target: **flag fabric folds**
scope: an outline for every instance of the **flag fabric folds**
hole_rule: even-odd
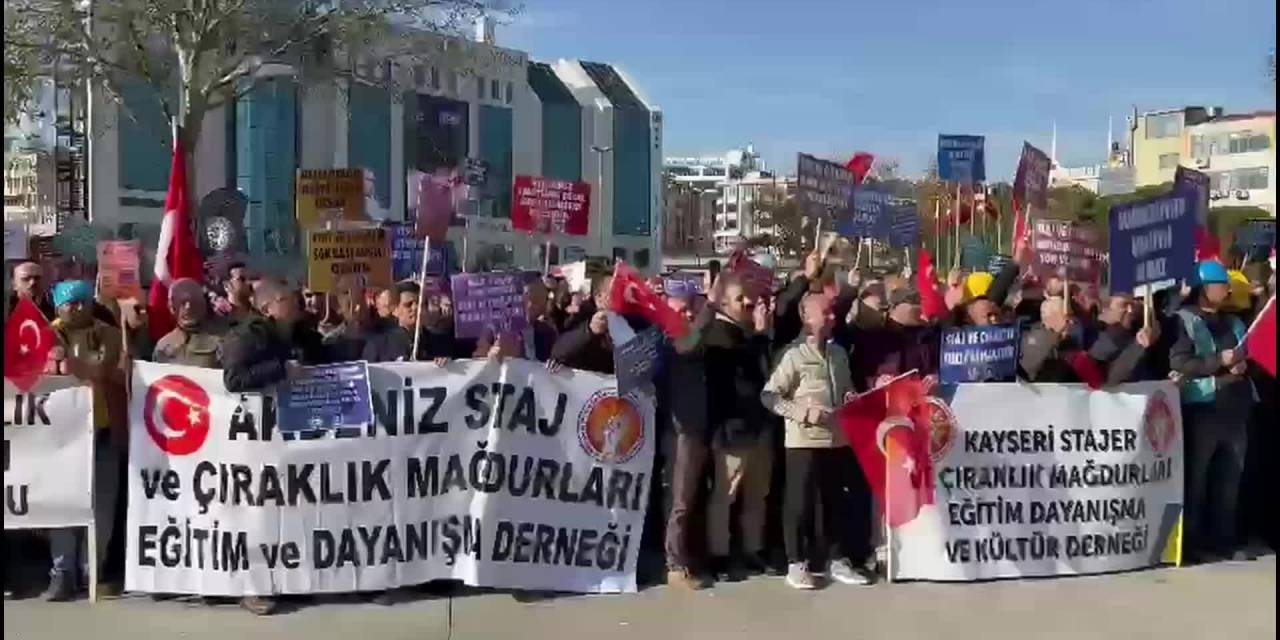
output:
[[[176,326],[169,308],[168,288],[174,281],[184,278],[201,280],[203,275],[203,263],[193,233],[187,191],[187,169],[179,130],[175,129],[174,142],[170,176],[159,240],[155,256],[154,276],[151,285],[147,311],[149,332],[152,340],[159,340]]]

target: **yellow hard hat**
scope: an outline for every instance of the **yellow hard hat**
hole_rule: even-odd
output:
[[[976,272],[967,276],[964,285],[965,302],[969,301],[982,296],[986,295],[994,279],[990,273],[984,272]]]
[[[1231,311],[1243,311],[1249,309],[1251,305],[1250,283],[1246,275],[1242,272],[1238,270],[1232,270],[1228,272],[1230,291],[1229,297],[1225,306]]]

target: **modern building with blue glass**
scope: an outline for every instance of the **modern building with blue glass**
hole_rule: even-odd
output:
[[[294,221],[294,179],[298,169],[355,168],[366,169],[367,209],[375,220],[400,221],[406,217],[406,180],[411,172],[482,165],[485,177],[463,209],[466,225],[451,229],[449,239],[455,263],[464,256],[468,269],[541,268],[548,242],[553,264],[588,256],[621,257],[647,273],[661,269],[659,245],[662,114],[623,71],[607,63],[563,60],[547,63],[531,61],[526,53],[460,38],[417,33],[412,60],[359,60],[351,77],[308,84],[288,65],[264,65],[251,89],[234,104],[208,113],[195,153],[195,203],[217,189],[238,189],[246,202],[243,252],[249,264],[294,275],[303,274],[301,235]],[[117,235],[140,238],[148,252],[155,250],[169,170],[170,135],[157,101],[142,84],[124,89],[121,104],[104,98],[92,99],[89,215],[95,226],[112,228]],[[517,174],[587,182],[591,185],[590,232],[587,236],[531,235],[510,228],[511,188]]]

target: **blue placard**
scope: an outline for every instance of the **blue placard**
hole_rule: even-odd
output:
[[[1152,285],[1162,288],[1183,280],[1191,279],[1195,272],[1195,252],[1194,237],[1196,225],[1194,195],[1188,189],[1143,201],[1111,207],[1109,216],[1110,238],[1110,291],[1118,293],[1133,293],[1135,288]]]
[[[919,216],[914,203],[890,205],[888,217],[890,224],[888,238],[890,245],[897,248],[907,248],[917,246],[920,242],[920,223]]]
[[[985,181],[984,137],[972,135],[946,135],[940,134],[938,138],[938,149],[937,156],[939,177],[944,181],[963,183],[976,183]]]
[[[980,237],[970,234],[966,234],[962,237],[961,246],[961,266],[972,271],[982,270],[988,267],[991,251]]]
[[[1252,260],[1266,259],[1276,242],[1276,219],[1257,219],[1246,221],[1234,231],[1233,245]]]
[[[1210,180],[1208,175],[1202,172],[1179,165],[1176,169],[1173,188],[1174,192],[1186,192],[1192,195],[1195,208],[1195,218],[1201,226],[1206,224],[1209,206],[1210,192]]]
[[[1011,256],[1004,254],[991,254],[988,260],[987,271],[992,274],[995,275],[1004,269],[1004,267],[1012,262]]]
[[[326,431],[363,432],[372,421],[372,405],[367,363],[362,361],[299,367],[294,375],[279,385],[277,424],[282,433],[291,433]]]
[[[392,231],[392,269],[393,281],[416,277],[421,266],[422,255],[424,240],[415,236],[412,224],[398,223],[391,225]],[[427,275],[442,276],[446,275],[446,258],[448,245],[443,243],[433,243],[427,266]]]
[[[648,390],[658,367],[661,343],[663,335],[658,327],[651,327],[635,335],[630,341],[616,347],[614,354],[616,375],[619,395],[626,395],[635,391]]]
[[[944,331],[941,349],[939,376],[942,384],[954,384],[968,382],[1012,381],[1016,377],[1020,342],[1020,330],[1017,324],[948,329]]]
[[[837,219],[836,231],[843,236],[850,238],[884,237],[888,230],[887,208],[889,204],[890,196],[874,189],[860,186],[852,189],[845,214]]]

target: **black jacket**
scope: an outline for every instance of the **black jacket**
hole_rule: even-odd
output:
[[[1147,362],[1149,350],[1138,343],[1131,331],[1119,325],[1106,325],[1099,332],[1097,338],[1089,349],[1089,356],[1105,368],[1107,385],[1112,386],[1124,383],[1155,379]]]
[[[1217,379],[1213,405],[1219,410],[1232,409],[1247,412],[1254,402],[1253,389],[1247,376],[1230,374],[1229,368],[1221,366],[1219,354],[1224,350],[1240,348],[1226,312],[1216,313],[1207,313],[1193,306],[1183,307],[1198,315],[1205,324],[1212,335],[1217,349],[1213,356],[1201,357],[1196,354],[1194,340],[1182,325],[1180,318],[1176,317],[1175,339],[1169,354],[1170,368],[1188,378],[1198,378],[1212,376]]]
[[[714,317],[714,311],[706,305],[691,327],[689,337],[678,345],[664,339],[661,366],[655,378],[657,416],[661,430],[670,429],[679,434],[698,437],[705,440],[708,434],[707,423],[708,418],[707,385],[705,358],[705,333]]]
[[[1083,382],[1069,361],[1081,348],[1070,336],[1058,338],[1042,325],[1038,324],[1023,333],[1019,363],[1020,374],[1026,381],[1036,383],[1076,383]]]
[[[712,320],[704,335],[708,414],[708,423],[712,440],[717,444],[728,447],[751,446],[757,443],[761,435],[774,424],[761,404],[760,394],[766,381],[767,361],[770,343],[767,336],[749,334],[746,329],[722,317]]]
[[[318,333],[302,324],[295,324],[287,339],[271,319],[255,318],[234,327],[223,347],[224,384],[229,392],[260,392],[286,378],[286,361],[295,360],[304,365],[314,365],[329,362],[328,352]]]
[[[614,375],[613,343],[607,331],[602,335],[596,335],[590,331],[589,319],[574,328],[561,334],[551,351],[551,359],[571,368],[609,375]],[[640,317],[623,316],[631,328],[638,332],[648,328],[650,324]]]

